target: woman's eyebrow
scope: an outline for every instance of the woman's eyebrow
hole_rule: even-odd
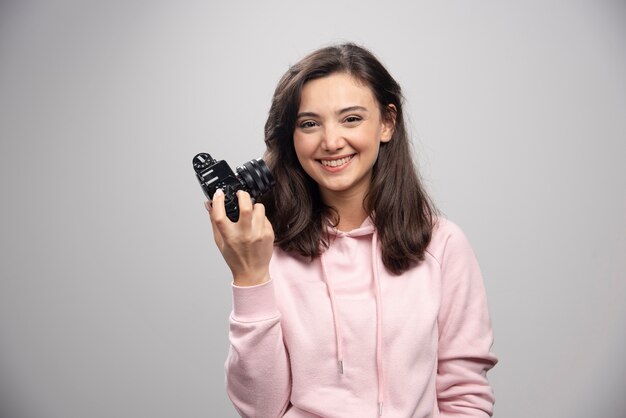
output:
[[[339,115],[350,112],[357,111],[367,111],[368,109],[362,106],[351,106],[344,108],[337,111],[336,114]],[[313,112],[301,112],[297,114],[296,118],[298,119],[304,117],[310,117],[315,118],[319,117],[319,115]]]
[[[298,113],[296,118],[298,119],[304,117],[310,117],[315,118],[319,117],[319,115],[313,112],[302,112]]]
[[[340,115],[344,113],[356,111],[367,111],[367,108],[366,108],[362,106],[352,106],[341,109],[336,113],[339,115]]]

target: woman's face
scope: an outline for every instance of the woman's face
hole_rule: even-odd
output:
[[[294,146],[299,161],[305,171],[319,186],[322,199],[328,204],[339,198],[357,198],[362,200],[370,185],[372,169],[378,155],[380,143],[391,140],[393,132],[393,121],[387,121],[382,118],[379,106],[370,88],[345,73],[336,73],[325,77],[309,81],[303,86],[294,134]]]

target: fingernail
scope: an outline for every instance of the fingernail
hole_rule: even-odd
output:
[[[213,197],[216,198],[214,197],[219,197],[224,195],[224,194],[223,190],[218,188],[215,192]]]

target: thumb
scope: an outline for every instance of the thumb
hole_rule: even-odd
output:
[[[205,207],[208,211],[213,233],[215,242],[219,249],[222,249],[223,245],[223,239],[219,230],[212,216],[211,217],[212,211],[212,204],[209,200],[205,202]]]

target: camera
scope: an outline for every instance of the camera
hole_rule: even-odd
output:
[[[234,222],[238,221],[239,213],[238,200],[236,194],[237,190],[243,190],[249,193],[253,201],[275,185],[275,179],[262,159],[251,160],[236,168],[236,174],[224,160],[217,161],[207,153],[199,153],[193,158],[192,163],[198,180],[204,193],[208,199],[212,200],[214,194],[217,189],[222,189],[225,195],[225,207],[228,218]]]

